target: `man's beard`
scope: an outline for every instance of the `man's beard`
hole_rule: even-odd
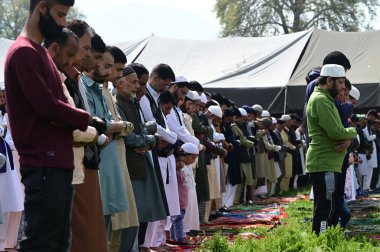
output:
[[[334,80],[332,88],[328,90],[330,94],[333,98],[336,98],[339,92],[337,89],[336,83]]]
[[[47,39],[54,40],[59,38],[64,27],[57,24],[54,20],[50,13],[50,11],[48,8],[47,14],[44,15],[40,14],[40,19],[38,24],[40,32],[41,32],[45,39]]]
[[[104,75],[101,75],[96,67],[93,74],[94,80],[95,81],[98,83],[104,83],[106,79],[108,76],[108,74]]]

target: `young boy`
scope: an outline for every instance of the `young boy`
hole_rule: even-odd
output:
[[[176,160],[176,167],[178,187],[179,194],[180,208],[180,215],[171,216],[172,225],[170,229],[170,236],[171,240],[178,241],[176,242],[184,243],[184,238],[185,236],[183,230],[183,221],[187,206],[188,202],[188,192],[183,171],[181,170],[185,165],[186,153],[181,149],[175,151],[174,155]]]
[[[180,170],[184,173],[184,178],[188,193],[188,198],[186,210],[183,222],[184,222],[184,233],[188,232],[191,230],[199,230],[200,228],[199,218],[198,203],[196,191],[196,185],[195,181],[194,172],[192,166],[199,154],[199,150],[196,145],[190,143],[186,143],[181,146],[186,155],[185,158],[185,166]]]

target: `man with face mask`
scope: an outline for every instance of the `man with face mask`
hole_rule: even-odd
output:
[[[5,62],[5,73],[6,95],[9,99],[7,103],[10,123],[13,128],[13,139],[20,156],[22,180],[25,186],[25,214],[27,225],[26,239],[21,242],[21,251],[67,251],[69,246],[70,224],[70,213],[72,198],[72,178],[74,165],[72,148],[73,142],[72,134],[75,129],[85,130],[90,123],[97,124],[97,128],[100,132],[104,130],[105,124],[93,119],[87,112],[75,108],[68,104],[62,88],[62,82],[53,61],[41,44],[46,39],[55,39],[60,35],[62,28],[66,26],[66,15],[73,4],[74,0],[63,0],[49,1],[31,0],[29,15],[23,31],[9,50]],[[25,131],[25,125],[29,127]]]
[[[306,156],[306,168],[312,179],[314,194],[314,209],[312,230],[318,235],[329,227],[334,226],[338,223],[335,212],[336,182],[337,176],[341,171],[343,160],[352,138],[356,137],[356,130],[353,128],[344,128],[341,122],[338,111],[334,103],[334,99],[343,87],[345,82],[345,71],[342,66],[331,64],[327,64],[322,67],[321,76],[318,81],[319,85],[314,91],[311,96],[306,109],[308,123],[309,133],[311,140],[310,146]]]

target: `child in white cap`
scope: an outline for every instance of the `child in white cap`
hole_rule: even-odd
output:
[[[199,230],[200,228],[199,218],[198,203],[196,191],[196,186],[194,173],[192,167],[192,165],[195,161],[199,154],[199,150],[195,144],[189,143],[184,143],[181,147],[185,154],[185,165],[182,169],[183,174],[184,172],[185,181],[188,191],[188,203],[184,219],[184,232],[188,232],[192,230]]]

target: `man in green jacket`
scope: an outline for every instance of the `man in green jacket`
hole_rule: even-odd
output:
[[[355,128],[344,128],[341,122],[338,110],[334,104],[334,99],[339,92],[344,87],[345,81],[345,71],[342,66],[333,64],[327,64],[322,67],[321,73],[318,84],[311,96],[306,109],[308,124],[309,134],[311,141],[306,157],[306,161],[307,171],[310,175],[312,179],[314,195],[314,210],[312,230],[318,235],[323,232],[330,226],[334,226],[338,223],[337,219],[333,217],[335,212],[336,186],[336,175],[340,173],[344,157],[346,153],[346,149],[350,146],[352,138],[356,137],[356,132]]]

